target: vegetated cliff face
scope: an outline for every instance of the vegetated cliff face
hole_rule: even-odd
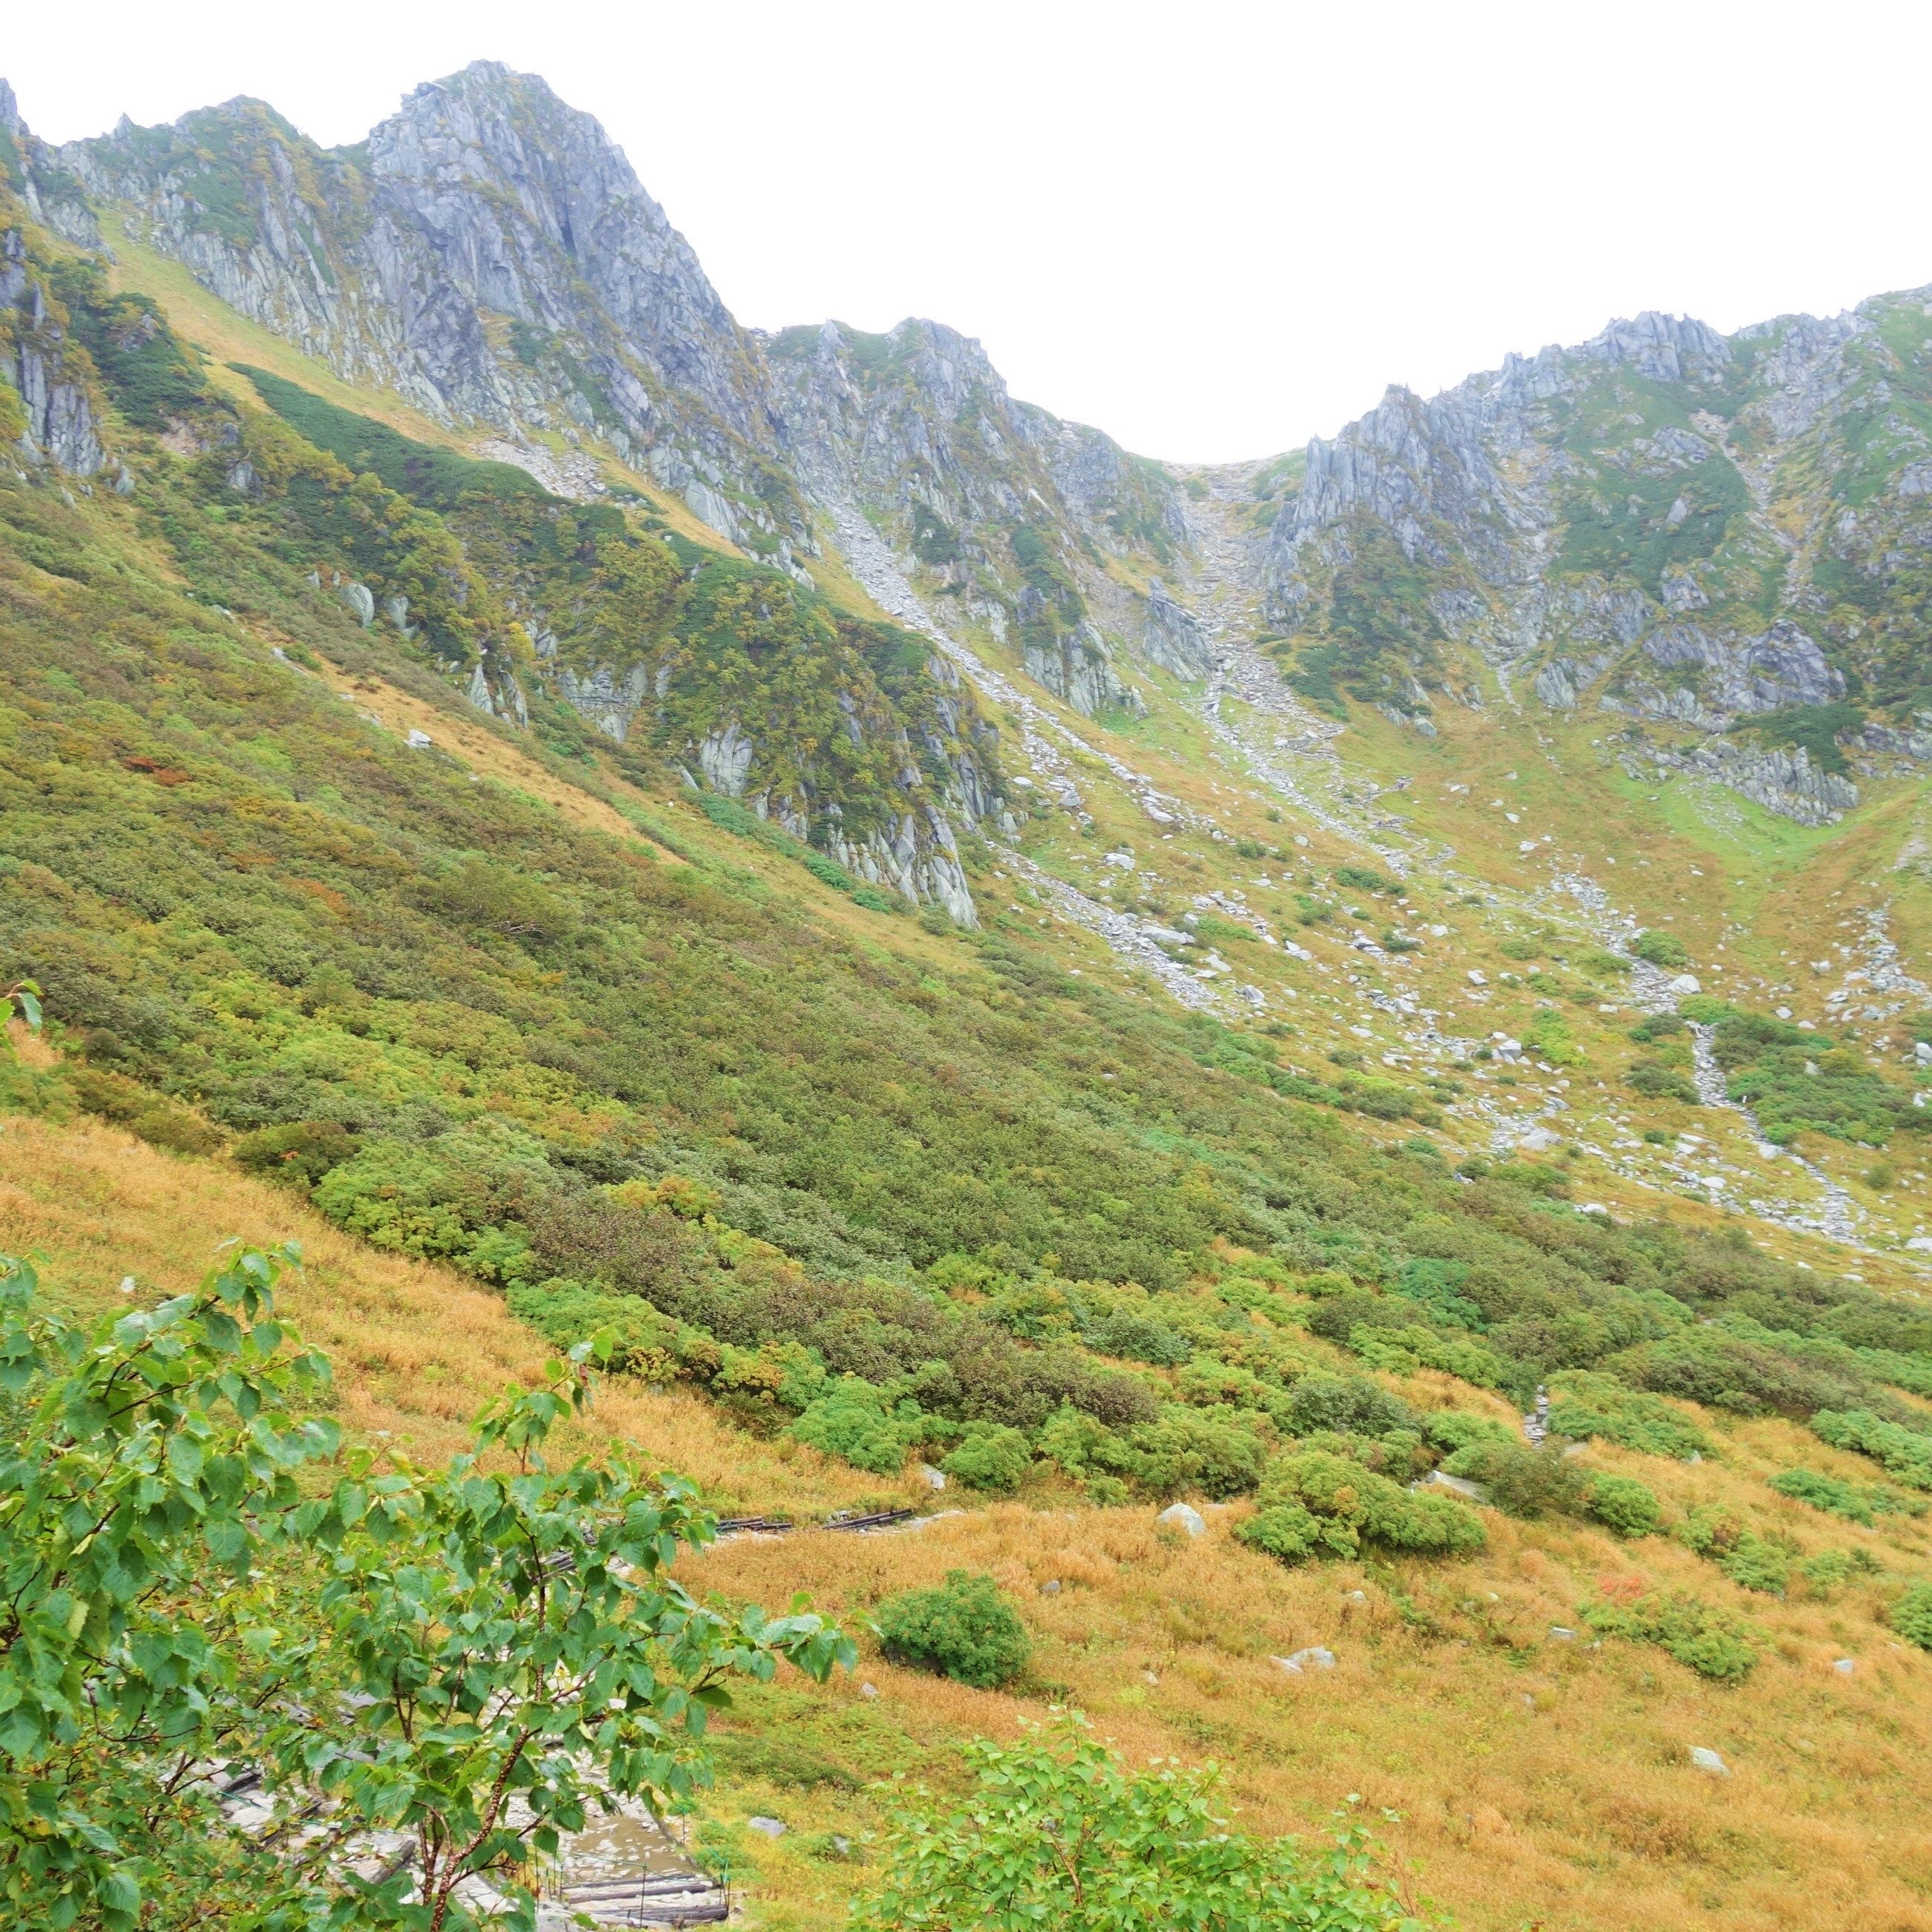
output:
[[[1182,644],[1166,655],[1147,649],[1143,636],[1167,637],[1152,608],[1166,590],[1108,600],[1118,622],[1111,638],[1089,608],[1095,596],[1107,597],[1106,560],[1166,566],[1190,542],[1178,488],[1162,466],[1130,455],[1103,434],[1014,400],[978,343],[932,321],[906,320],[886,334],[868,334],[832,322],[762,338],[788,457],[811,496],[863,506],[944,596],[1004,640],[1016,630],[1030,675],[1088,716],[1141,706],[1114,662],[1121,644],[1159,662],[1180,655],[1190,637],[1184,622],[1172,627]],[[1181,674],[1198,676],[1206,668],[1197,645]]]
[[[443,82],[424,84],[358,147],[325,152],[262,104],[241,99],[153,130],[122,124],[111,135],[64,148],[60,158],[98,199],[118,204],[140,240],[184,263],[214,295],[353,382],[382,383],[441,421],[494,428],[518,444],[547,435],[604,440],[626,460],[646,467],[729,537],[760,537],[768,553],[803,536],[802,509],[760,454],[772,442],[756,355],[679,235],[593,118],[564,106],[542,81],[481,62]]]
[[[946,582],[998,628],[1018,621],[1024,580],[1008,549],[1011,530],[1036,523],[1077,572],[1092,576],[1106,554],[1167,556],[1186,538],[1175,486],[1160,466],[1129,457],[1105,436],[1012,400],[977,344],[935,323],[908,321],[885,338],[827,326],[756,339],[735,322],[686,243],[592,118],[565,106],[541,80],[486,62],[418,88],[358,146],[325,152],[260,103],[238,100],[154,130],[128,126],[61,151],[60,163],[153,248],[183,262],[214,295],[354,382],[382,383],[442,422],[495,431],[550,482],[559,472],[543,440],[604,446],[684,500],[705,522],[783,568],[817,549],[812,507],[860,507],[918,558],[945,548]],[[1084,710],[1132,703],[1097,626],[1047,625],[1037,652],[1039,675]],[[594,464],[574,474],[594,494]]]
[[[1515,358],[1427,401],[1400,388],[1332,441],[1312,441],[1300,466],[1270,465],[1258,477],[1253,550],[1271,619],[1304,688],[1325,684],[1424,722],[1433,695],[1480,700],[1459,682],[1457,645],[1468,645],[1555,711],[1588,705],[1622,716],[1644,754],[1720,777],[1772,808],[1816,824],[1857,801],[1834,743],[1866,747],[1857,700],[1891,708],[1905,741],[1932,701],[1932,662],[1921,610],[1932,512],[1932,317],[1923,291],[1877,298],[1830,322],[1790,317],[1723,337],[1697,322],[1652,314],[1614,324],[1582,346]]]
[[[1192,679],[1209,668],[1202,627],[1164,584],[1190,542],[1183,489],[1168,470],[1012,398],[977,343],[928,321],[872,336],[834,322],[761,335],[739,328],[687,246],[594,120],[565,106],[541,80],[484,62],[415,92],[363,144],[324,152],[260,104],[244,101],[52,152],[27,141],[43,219],[73,239],[92,230],[91,196],[226,301],[356,382],[382,383],[442,420],[492,437],[555,488],[597,495],[598,448],[648,473],[727,536],[795,577],[842,514],[862,513],[960,616],[1016,646],[1036,681],[1090,716],[1138,710],[1131,660]],[[1292,680],[1331,709],[1353,698],[1425,730],[1441,698],[1480,705],[1492,670],[1550,709],[1617,713],[1633,756],[1717,776],[1775,809],[1816,823],[1856,802],[1844,754],[1916,758],[1932,700],[1925,556],[1932,538],[1932,324],[1922,293],[1879,298],[1831,322],[1791,318],[1722,337],[1698,322],[1645,314],[1572,349],[1546,348],[1426,400],[1400,389],[1339,436],[1258,470],[1248,560]],[[58,431],[77,462],[92,458],[71,424]]]
[[[9,93],[0,123],[0,423],[21,466],[85,482],[108,469],[114,488],[172,503],[184,491],[220,520],[234,548],[259,538],[290,577],[452,677],[479,705],[524,724],[541,696],[559,695],[616,742],[646,752],[811,842],[860,884],[890,887],[971,924],[976,914],[958,851],[960,832],[1005,813],[996,731],[952,668],[920,638],[831,606],[780,555],[746,562],[674,538],[656,519],[549,496],[521,472],[430,448],[261,370],[247,372],[281,422],[238,411],[181,349],[162,313],[144,296],[112,292],[98,261],[46,232],[50,184],[74,195],[81,186],[21,124]],[[210,600],[275,624],[285,614],[256,579],[198,554],[182,561]],[[391,338],[441,352],[461,333],[414,325]],[[485,368],[452,350],[442,366],[458,380]],[[561,192],[551,208],[564,230],[591,218],[570,213]],[[693,382],[712,380],[700,357],[678,364]],[[292,139],[258,116],[285,161]],[[496,202],[472,187],[452,190],[458,203]],[[312,229],[301,250],[312,268],[322,260]],[[268,166],[266,177],[286,189],[293,176]],[[730,353],[742,346],[726,316]]]
[[[13,394],[0,392],[0,434],[26,463],[38,466],[49,463],[81,478],[93,476],[108,464],[86,378],[86,358],[72,352],[64,319],[31,263],[24,233],[16,223],[0,224],[0,356]],[[0,166],[20,180],[26,214],[46,226],[48,217],[36,178],[44,154],[22,122],[12,88],[0,79]]]

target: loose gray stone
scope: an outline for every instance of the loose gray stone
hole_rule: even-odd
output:
[[[1847,1677],[1854,1674],[1856,1667],[1856,1660],[1849,1658],[1841,1658],[1834,1660],[1832,1667],[1836,1672]]]
[[[1271,1659],[1287,1672],[1300,1675],[1309,1670],[1328,1670],[1335,1667],[1336,1660],[1334,1652],[1325,1646],[1316,1646],[1303,1648],[1286,1657],[1277,1657]]]
[[[1694,1766],[1715,1775],[1727,1776],[1730,1774],[1729,1768],[1717,1751],[1704,1747],[1694,1747],[1690,1752],[1690,1759]]]
[[[1156,1519],[1159,1523],[1183,1529],[1191,1537],[1198,1537],[1205,1532],[1204,1520],[1198,1512],[1186,1504],[1176,1503],[1160,1512]]]
[[[775,1840],[784,1835],[788,1828],[783,1822],[776,1818],[765,1816],[755,1816],[746,1820],[748,1828]]]

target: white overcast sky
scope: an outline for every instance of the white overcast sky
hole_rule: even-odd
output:
[[[1334,430],[1401,381],[1426,394],[1549,340],[1580,340],[1612,316],[1650,308],[1696,314],[1723,329],[1793,309],[1829,314],[1878,291],[1932,282],[1926,88],[1932,13],[1926,4],[1466,4],[1027,2],[933,6],[914,0],[632,0],[632,4],[335,0],[320,6],[89,0],[85,8],[10,7],[0,56],[31,128],[56,140],[102,131],[124,112],[146,124],[243,92],[265,98],[325,144],[357,140],[415,84],[484,57],[539,73],[616,138],[742,321],[768,328],[834,316],[868,329],[921,314],[980,337],[1016,394],[1102,428],[1144,454],[1202,461],[1264,454]]]

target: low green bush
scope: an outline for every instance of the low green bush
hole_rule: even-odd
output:
[[[810,1403],[789,1428],[794,1438],[881,1476],[898,1474],[912,1447],[926,1438],[933,1422],[915,1402],[904,1400],[890,1404],[880,1389],[856,1376],[845,1376],[826,1394]]]
[[[1688,1592],[1647,1594],[1628,1604],[1605,1598],[1581,1606],[1580,1619],[1603,1636],[1655,1645],[1700,1675],[1720,1682],[1737,1684],[1748,1677],[1758,1660],[1755,1630],[1733,1613],[1710,1606]]]
[[[1932,1581],[1921,1580],[1911,1585],[1888,1612],[1888,1622],[1898,1634],[1922,1648],[1932,1650]]]
[[[1834,1447],[1860,1450],[1878,1460],[1890,1473],[1913,1487],[1932,1491],[1932,1436],[1892,1422],[1866,1409],[1823,1410],[1813,1414],[1810,1425],[1814,1434]]]
[[[307,1193],[330,1170],[352,1157],[362,1146],[361,1139],[336,1121],[302,1120],[262,1128],[239,1137],[231,1149],[232,1156],[244,1168]]]
[[[67,1082],[82,1108],[128,1130],[148,1144],[170,1151],[193,1154],[210,1154],[221,1148],[222,1136],[198,1114],[122,1075],[84,1064],[67,1069]]]
[[[1555,1442],[1534,1448],[1523,1442],[1478,1439],[1454,1453],[1442,1466],[1447,1473],[1482,1484],[1490,1502],[1512,1516],[1532,1520],[1547,1514],[1574,1513],[1582,1508],[1586,1480]]]
[[[1781,1538],[1763,1536],[1733,1510],[1718,1504],[1703,1504],[1693,1509],[1677,1534],[1688,1547],[1716,1562],[1726,1576],[1742,1588],[1782,1597],[1787,1587],[1796,1547]]]
[[[940,1465],[944,1472],[976,1490],[1000,1494],[1009,1493],[1016,1488],[1032,1466],[1033,1453],[1027,1436],[1019,1430],[1004,1425],[980,1424],[970,1426],[964,1440]]]
[[[1924,1514],[1928,1505],[1882,1484],[1858,1484],[1802,1468],[1769,1478],[1768,1486],[1777,1492],[1825,1512],[1870,1528],[1880,1514]]]
[[[1244,1494],[1255,1489],[1262,1474],[1268,1450],[1256,1426],[1244,1422],[1240,1410],[1205,1410],[1179,1403],[1164,1403],[1156,1420],[1132,1430],[1129,1439],[1135,1455],[1132,1472],[1145,1490],[1154,1496],[1168,1496],[1192,1490],[1218,1499]]]
[[[951,1932],[951,1928],[1054,1928],[1054,1932],[1144,1932],[1151,1927],[1241,1932],[1432,1932],[1447,1924],[1430,1907],[1389,1888],[1366,1833],[1351,1820],[1328,1842],[1306,1850],[1292,1838],[1255,1839],[1229,1822],[1215,1801],[1218,1775],[1160,1763],[1130,1772],[1072,1716],[1006,1746],[980,1739],[965,1747],[974,1788],[958,1797],[920,1790],[890,1817],[878,1875],[856,1902],[854,1932]]]
[[[976,1688],[992,1688],[1010,1682],[1023,1671],[1030,1655],[1030,1642],[1021,1619],[990,1576],[954,1569],[940,1587],[903,1593],[880,1605],[876,1622],[887,1654],[894,1660],[938,1672]]]
[[[1632,947],[1636,957],[1665,970],[1681,970],[1690,963],[1689,955],[1682,942],[1672,936],[1653,929],[1641,932]]]
[[[1686,1105],[1697,1105],[1700,1099],[1694,1086],[1684,1075],[1663,1060],[1647,1057],[1636,1062],[1624,1076],[1626,1082],[1634,1092],[1647,1099],[1670,1099]]]
[[[1600,1438],[1639,1452],[1683,1460],[1710,1451],[1710,1441],[1682,1411],[1661,1396],[1628,1388],[1606,1374],[1574,1370],[1553,1381],[1548,1425],[1552,1432],[1580,1441]]]
[[[1446,1497],[1408,1490],[1353,1460],[1325,1451],[1312,1450],[1279,1457],[1270,1465],[1262,1482],[1257,1514],[1236,1529],[1238,1538],[1287,1563],[1316,1556],[1355,1556],[1364,1544],[1418,1554],[1467,1555],[1483,1546],[1486,1535],[1477,1512]]]
[[[1636,1479],[1606,1472],[1593,1474],[1586,1480],[1582,1500],[1586,1513],[1622,1538],[1634,1538],[1655,1533],[1661,1516],[1658,1498],[1647,1485]]]

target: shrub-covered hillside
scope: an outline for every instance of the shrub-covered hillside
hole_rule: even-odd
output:
[[[78,500],[23,476],[0,487],[6,892],[0,968],[38,980],[71,1060],[71,1097],[166,1144],[228,1149],[380,1248],[456,1262],[558,1340],[613,1326],[634,1373],[706,1386],[742,1416],[884,1473],[920,1453],[980,1489],[1011,1490],[1041,1463],[1098,1496],[1305,1493],[1292,1454],[1341,1454],[1405,1478],[1468,1446],[1364,1376],[1431,1369],[1526,1403],[1554,1376],[1596,1378],[1595,1434],[1653,1392],[1808,1418],[1914,1484],[1924,1472],[1932,1354],[1917,1310],[1763,1257],[1748,1244],[1576,1212],[1560,1167],[1447,1162],[1429,1138],[1378,1147],[1312,1101],[1370,1105],[1283,1066],[1279,1035],[1111,992],[1009,938],[908,940],[891,898],[862,891],[847,910],[876,936],[829,951],[812,892],[856,884],[836,862],[962,784],[976,724],[904,635],[848,616],[778,572],[710,556],[624,512],[546,498],[515,472],[428,450],[260,374],[277,416],[232,404],[154,310],[40,238],[19,274],[76,395],[138,466],[125,490]],[[535,742],[608,801],[602,832],[373,723],[345,680],[403,681],[448,710],[454,670],[479,698],[536,698]],[[648,799],[697,783],[684,760],[746,725],[779,749],[756,755],[782,832],[716,790],[702,795],[722,827],[800,859],[795,895],[681,839]],[[1726,1010],[1717,1050],[1755,1096],[1800,1048]],[[620,685],[637,696],[636,730],[599,735],[584,716]],[[1382,1114],[1433,1117],[1423,1096],[1384,1081]]]
[[[1750,1411],[1864,1416],[1874,1450],[1910,1481],[1924,1413],[1896,1390],[1932,1385],[1922,1315],[1724,1240],[1575,1212],[1558,1171],[1518,1162],[1457,1175],[1425,1138],[1384,1149],[1277,1090],[1273,1040],[1104,991],[1005,939],[958,940],[933,964],[893,941],[902,916],[872,913],[878,941],[830,953],[814,915],[722,862],[680,862],[634,792],[614,791],[640,836],[604,836],[375,727],[291,652],[420,676],[327,596],[301,596],[249,511],[208,520],[222,569],[252,568],[287,595],[284,652],[163,578],[168,521],[193,502],[161,480],[152,502],[78,503],[20,484],[5,490],[5,970],[36,977],[73,1062],[74,1097],[169,1144],[228,1147],[380,1247],[458,1262],[560,1340],[614,1323],[637,1373],[697,1382],[751,1419],[883,1471],[919,1451],[985,1489],[1010,1488],[1041,1460],[1102,1496],[1254,1490],[1286,1441],[1311,1435],[1406,1476],[1460,1446],[1361,1379],[1364,1370],[1440,1369],[1522,1402],[1564,1370]]]

